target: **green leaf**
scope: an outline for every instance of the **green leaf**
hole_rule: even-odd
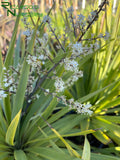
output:
[[[20,52],[20,45],[21,39],[21,35],[20,33],[16,44],[15,52],[14,63],[14,68],[16,68],[19,63],[20,55],[19,56]]]
[[[21,110],[20,110],[10,124],[6,133],[5,141],[10,145],[14,145],[14,139],[17,128],[19,121],[21,113]]]
[[[113,116],[115,117],[111,116],[98,116],[101,118],[107,120],[111,122],[120,124],[120,116]]]
[[[30,130],[33,131],[33,128],[37,122],[40,118],[39,114],[37,114],[34,116],[33,116],[34,114],[39,112],[40,113],[48,106],[51,100],[51,96],[50,95],[46,97],[44,94],[41,94],[39,99],[34,102],[31,104],[30,109],[24,120],[21,131],[19,132],[23,133],[24,131],[24,136],[27,135],[28,132],[28,135]],[[34,119],[34,122],[30,124],[32,125],[29,126],[29,130],[28,127],[29,123],[33,120],[31,119]]]
[[[15,160],[28,160],[26,155],[23,150],[15,150],[14,152],[14,156]]]
[[[96,109],[95,113],[97,113],[101,112],[101,110],[113,107],[118,106],[120,103],[120,97],[117,97],[119,98],[109,100],[108,102],[106,101],[104,99],[104,103],[102,104],[100,105],[101,106]],[[105,102],[107,103],[105,104],[104,105]]]
[[[1,152],[0,155],[0,160],[8,160],[9,153],[7,152]]]
[[[14,48],[15,43],[16,39],[17,33],[18,28],[21,14],[23,6],[24,6],[25,0],[22,0],[18,14],[18,16],[17,16],[14,29],[10,43],[7,53],[5,60],[4,67],[5,65],[6,69],[9,69],[9,66],[12,65],[13,60]],[[11,120],[11,108],[10,99],[9,95],[4,99],[4,103],[5,109],[4,107],[6,117],[9,125],[10,122]],[[4,74],[4,71],[3,72]],[[3,77],[3,74],[2,75]]]
[[[72,160],[75,158],[73,157],[72,157],[66,153],[62,152],[64,153],[60,152],[59,153],[56,149],[44,147],[30,147],[32,148],[28,148],[26,151],[33,153],[36,155],[40,155],[39,156],[43,158],[41,159],[45,158],[47,160],[62,160],[60,159],[67,160]]]
[[[85,140],[83,152],[82,159],[85,160],[90,160],[90,145],[88,141],[86,136],[85,135]]]
[[[8,124],[9,125],[11,121],[11,106],[10,99],[10,95],[8,93],[7,97],[5,97],[3,101],[4,103],[5,114]]]
[[[45,111],[44,110],[43,117],[46,119],[50,116],[57,104],[58,104],[57,99],[58,98],[54,97]]]
[[[22,10],[23,6],[24,6],[25,0],[22,0],[22,2],[20,6],[19,12],[17,17],[14,29],[10,43],[9,48],[7,54],[7,56],[5,60],[5,66],[8,70],[9,67],[12,63],[14,51],[14,47],[17,33],[17,31],[19,23]]]
[[[110,138],[105,134],[101,131],[99,130],[94,133],[93,134],[96,138],[97,139],[101,142],[106,145],[110,143],[111,142],[112,142]]]
[[[109,87],[114,86],[117,82],[118,81],[114,82],[101,89],[96,90],[96,91],[85,96],[79,99],[78,99],[80,103],[82,103],[86,101],[100,93]]]
[[[85,135],[96,132],[97,131],[90,129],[92,130],[89,130],[78,132],[73,133],[69,134],[62,135],[62,137],[71,137],[76,136]]]
[[[25,94],[26,89],[28,80],[30,66],[26,61],[26,56],[23,63],[23,66],[20,77],[18,86],[16,94],[13,105],[12,118],[13,119],[16,114],[19,110],[23,108],[23,105]],[[30,41],[28,45],[27,51],[28,50],[30,54],[33,54],[35,40],[37,28],[38,26],[39,19],[38,18],[37,25],[36,23],[35,28]]]
[[[53,128],[50,129],[56,134],[59,139],[60,137],[60,140],[64,143],[68,150],[71,155],[73,155],[78,158],[81,158],[81,156],[73,149],[61,135]]]
[[[27,87],[27,83],[28,79],[29,71],[30,66],[29,65],[26,61],[26,60],[25,58],[21,73],[19,81],[17,90],[13,104],[12,116],[12,120],[16,114],[17,114],[20,109],[22,109],[25,95],[26,87]]]
[[[97,127],[100,128],[101,128],[101,130],[105,132],[106,136],[107,134],[108,136],[109,137],[113,140],[118,144],[120,144],[120,126],[113,123],[98,116],[92,119],[92,124]]]
[[[58,151],[63,153],[63,151],[51,140],[50,139],[50,143],[52,147]],[[48,138],[48,135],[39,127],[38,127],[41,132],[44,136],[46,138]]]
[[[6,131],[8,127],[7,123],[4,116],[1,105],[0,108],[0,122],[2,130],[4,130],[6,133]]]
[[[99,153],[98,154],[92,153],[91,156],[91,160],[119,160],[120,158],[115,156],[103,155]]]

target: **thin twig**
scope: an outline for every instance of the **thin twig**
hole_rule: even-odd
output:
[[[104,6],[108,0],[104,0],[100,6],[99,5],[99,9],[96,14],[92,21],[89,23],[87,27],[78,40],[78,42],[82,40],[83,37],[87,31],[91,26],[96,19],[96,17],[97,19],[100,12],[101,12]]]
[[[73,16],[71,14],[72,25],[74,30],[74,35],[76,39],[76,34],[75,25],[73,20]]]
[[[20,73],[12,66],[10,66],[13,71],[15,71],[20,77]]]
[[[66,52],[64,48],[60,42],[57,36],[51,26],[49,25],[51,31],[54,35],[56,39],[58,42],[58,43],[63,51]]]

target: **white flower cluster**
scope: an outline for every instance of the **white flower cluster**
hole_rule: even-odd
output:
[[[85,16],[84,17],[81,13],[80,16],[79,14],[75,24],[76,30],[77,28],[80,29],[82,31],[83,31],[86,25]]]
[[[51,19],[48,15],[46,16],[44,16],[43,19],[43,23],[49,23],[50,25]]]
[[[40,53],[40,50],[42,50],[46,48],[48,41],[48,34],[46,33],[44,33],[42,38],[38,38],[38,40],[40,44],[40,47],[37,41],[37,44],[36,44],[38,48],[37,51],[38,49]],[[39,31],[37,34],[39,35]]]
[[[66,100],[65,96],[61,96],[61,98],[64,104],[69,106],[70,111],[72,109],[76,110],[76,111],[79,115],[81,113],[82,114],[86,114],[90,115],[94,112],[90,110],[90,107],[93,105],[89,104],[85,104],[87,105],[79,103],[78,101],[74,101],[74,99],[72,98],[68,100]]]
[[[37,70],[37,73],[39,74],[42,72],[40,72],[43,64],[45,63],[44,60],[44,55],[42,56],[43,55],[37,56],[28,55],[27,60],[26,58],[27,63],[31,65],[32,69],[31,67],[31,71],[33,71]]]
[[[7,91],[7,92],[11,93],[16,93],[19,81],[20,71],[20,70],[22,67],[22,66],[18,64],[17,68],[15,69],[12,67],[8,70],[7,71],[5,67],[3,68],[4,72],[2,83],[1,85],[0,83],[0,90],[1,88],[0,95],[1,93],[0,97],[4,97],[6,96],[7,96],[7,93],[6,94],[4,91],[4,87]],[[35,78],[32,74],[31,76],[32,72],[31,71],[28,79],[26,91],[26,95],[30,94],[33,90],[33,84],[35,80]],[[5,95],[5,96],[4,96],[4,93],[5,93]]]
[[[38,30],[36,36],[38,37],[36,38],[35,42],[36,50],[35,48],[36,54],[38,54],[40,59],[40,56],[42,60],[43,60],[47,59],[50,54],[48,43],[48,34],[46,33],[43,34],[42,38],[39,37],[40,33]]]
[[[72,6],[68,8],[67,11],[71,17],[71,15],[72,15],[74,11],[73,6]]]
[[[3,98],[7,97],[7,94],[4,92],[6,91],[0,90],[0,100]]]
[[[58,98],[57,93],[52,93],[48,90],[50,89],[46,89],[42,88],[43,92],[44,90],[45,95],[49,95],[48,94],[52,95],[52,96],[57,98],[58,102],[62,101],[63,104],[67,106],[69,106],[69,110],[77,110],[75,111],[79,114],[85,114],[92,115],[93,111],[90,110],[90,107],[93,105],[89,104],[82,104],[77,101],[73,101],[75,100],[72,98],[68,100],[67,101],[66,96],[63,95],[59,97]],[[61,82],[60,83],[63,81],[61,80],[60,79]]]
[[[103,39],[108,40],[110,36],[111,35],[107,32],[106,31],[104,36],[101,32],[101,35],[100,33],[98,37],[101,38],[105,38]]]
[[[64,60],[64,64],[65,70],[74,72],[78,72],[79,68],[78,70],[78,64],[75,60],[71,60],[67,58],[65,59]]]
[[[33,84],[35,80],[35,77],[31,75],[29,75],[28,82],[27,86],[26,93],[29,94],[33,91]]]
[[[71,78],[68,78],[65,82],[61,79],[63,78],[58,77],[56,78],[57,77],[53,78],[55,77],[52,78],[56,80],[55,81],[54,85],[56,89],[57,92],[61,92],[67,87],[69,87],[74,84],[75,80],[76,81],[81,77],[83,77],[83,73],[80,69],[79,71],[78,62],[74,60],[72,60],[69,58],[65,58],[61,64],[64,64],[64,67],[66,71],[69,71],[74,73],[69,77]]]
[[[25,30],[27,31],[23,31],[23,34],[26,36],[31,36],[31,30],[29,29]]]
[[[5,72],[3,76],[3,88],[8,88],[9,92],[16,92],[18,83],[18,81],[16,81],[17,76],[18,78],[17,74],[18,76],[18,71],[20,66],[18,64],[18,66],[13,74],[9,73],[12,71],[10,70],[6,70],[5,66],[4,68],[3,68]]]
[[[99,43],[96,39],[96,42],[94,44],[90,44],[88,47],[87,45],[83,47],[81,43],[76,42],[76,43],[72,45],[72,53],[71,57],[73,58],[77,57],[82,58],[82,56],[85,56],[89,54],[93,53],[94,50],[98,50],[100,47]]]
[[[33,33],[33,29],[29,28],[27,29],[25,29],[27,30],[23,32],[23,35],[25,35],[27,40],[27,46],[30,41]]]
[[[67,79],[68,80],[64,82],[62,79],[63,78],[58,77],[56,78],[55,76],[55,81],[54,85],[56,89],[56,92],[60,92],[64,91],[65,88],[68,87],[72,86],[74,83],[75,82],[81,77],[83,77],[83,73],[80,69],[80,71],[78,70],[76,71],[75,69],[75,71],[71,77]],[[70,67],[70,70],[71,71],[74,71],[72,70],[71,69]]]
[[[54,85],[56,89],[56,92],[62,92],[65,88],[65,84],[63,80],[61,79],[63,78],[57,77],[55,82]]]
[[[72,56],[77,56],[83,53],[83,48],[81,43],[75,42],[77,43],[73,44],[72,49]]]

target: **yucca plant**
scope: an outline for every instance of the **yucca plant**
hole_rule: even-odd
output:
[[[63,44],[56,34],[51,24],[49,15],[50,13],[41,20],[39,16],[36,21],[31,17],[32,22],[34,27],[31,30],[24,32],[25,36],[21,35],[20,34],[16,44],[16,48],[14,49],[18,27],[20,19],[20,13],[23,11],[21,6],[17,17],[13,34],[4,64],[0,53],[0,118],[0,160],[36,160],[40,159],[44,160],[48,159],[52,160],[61,159],[75,160],[79,159],[90,160],[90,146],[88,141],[86,135],[91,133],[95,133],[97,131],[92,129],[83,131],[76,128],[85,118],[93,112],[90,110],[91,104],[83,104],[73,99],[67,99],[63,96],[68,92],[67,90],[76,80],[82,76],[82,72],[78,64],[79,58],[73,57],[76,52],[75,47],[82,47],[78,43],[74,42],[72,47],[68,40],[66,44]],[[83,153],[73,144],[69,140],[65,140],[65,137],[81,136],[79,135],[85,135],[85,141]],[[48,46],[50,38],[54,36],[55,37],[59,46],[57,53]],[[101,50],[92,46],[95,46],[91,44],[92,48],[87,47],[86,50],[92,49],[92,52],[89,53],[88,57],[92,57],[94,55],[93,51]],[[49,28],[52,33],[47,36],[44,32],[44,27],[47,22]],[[115,158],[111,156],[104,156],[100,155],[98,159],[102,157],[105,159],[107,157],[111,160]],[[76,111],[81,114],[69,113],[70,109]],[[89,58],[83,57],[82,61],[83,65]],[[92,160],[96,159],[96,155],[92,153]],[[69,13],[71,14],[73,8],[69,8]],[[23,0],[20,6],[24,5],[25,0]],[[102,8],[107,1],[104,1],[103,5],[100,9],[102,10]],[[72,33],[69,38],[72,39]],[[60,142],[62,142],[62,148]],[[119,159],[116,156],[115,159]],[[87,98],[89,98],[89,94]]]

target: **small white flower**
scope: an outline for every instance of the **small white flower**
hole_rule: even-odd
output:
[[[49,89],[46,89],[46,92],[49,93]]]
[[[105,32],[105,34],[104,39],[107,40],[109,39],[110,35],[108,32]]]
[[[74,102],[74,99],[72,98],[67,101],[71,104]]]
[[[23,34],[27,36],[30,36],[31,35],[31,31],[29,29],[23,32]]]
[[[87,104],[83,106],[88,109],[89,108],[93,105],[90,104]]]
[[[43,54],[39,56],[38,59],[42,60],[42,58],[43,60],[45,56]]]
[[[6,67],[3,67],[3,70],[6,70]]]
[[[4,87],[8,87],[9,85],[9,83],[5,83],[4,86]]]
[[[70,15],[71,14],[74,12],[73,6],[72,6],[68,8],[67,11]]]
[[[31,103],[32,100],[30,99],[29,98],[28,103]]]
[[[43,19],[43,23],[50,23],[51,22],[51,18],[47,15],[48,16],[44,16]]]
[[[77,22],[76,20],[75,27],[78,28],[80,27],[82,31],[86,25],[86,21],[83,19],[85,18],[81,13],[79,16],[78,14]]]
[[[5,91],[1,90],[0,91],[0,99],[7,97],[7,94],[5,94]]]
[[[56,80],[54,84],[55,88],[56,88],[56,92],[62,92],[63,91],[65,87],[64,84],[65,84],[63,80],[61,79],[63,78],[58,78],[60,77],[56,78]]]
[[[3,82],[7,82],[7,80],[9,79],[5,78],[4,77]]]
[[[13,89],[12,85],[9,89],[10,92],[14,91],[14,87]]]
[[[74,60],[69,60],[67,57],[64,61],[65,70],[76,72],[78,71],[78,63]]]
[[[78,14],[78,19],[81,21],[83,21],[85,17],[85,15],[84,17],[81,13],[79,16]]]
[[[83,48],[81,43],[75,42],[77,43],[73,44],[72,49],[72,55],[75,55],[76,56],[82,53],[83,53]]]
[[[94,46],[95,50],[99,49],[100,47],[100,46],[97,41],[95,44],[94,42]]]

